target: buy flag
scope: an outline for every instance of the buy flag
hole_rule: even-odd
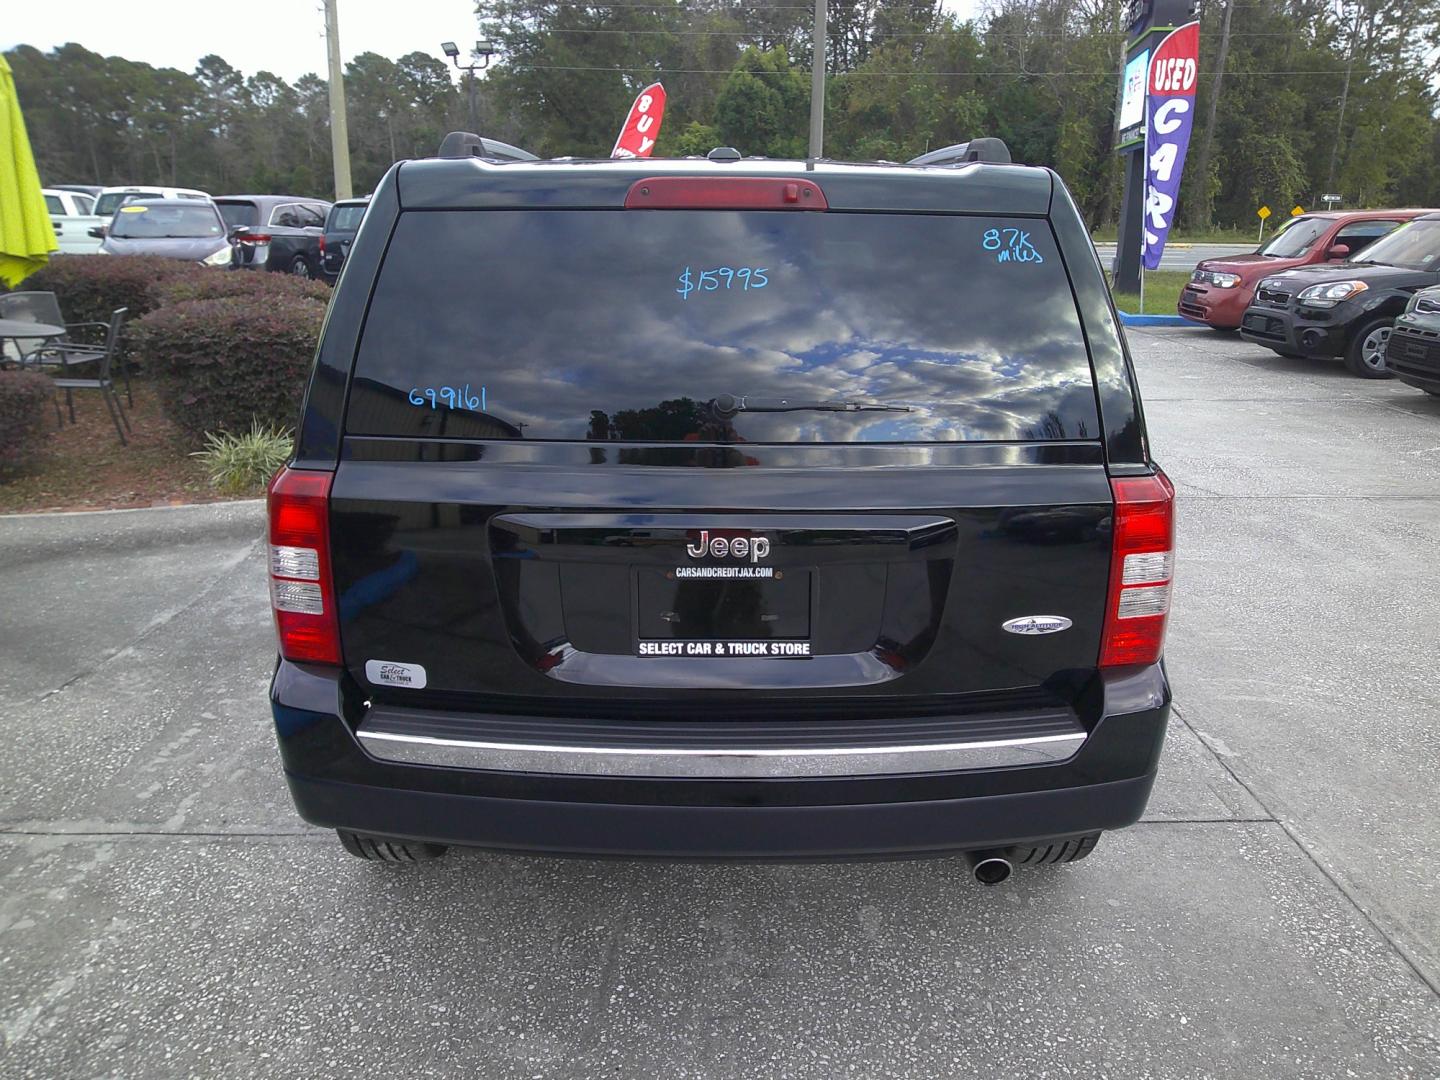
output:
[[[650,157],[660,130],[666,103],[666,93],[661,83],[656,82],[643,89],[636,98],[612,151],[612,158]]]

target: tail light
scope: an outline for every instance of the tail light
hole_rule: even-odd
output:
[[[1174,486],[1159,470],[1151,477],[1111,478],[1114,500],[1112,561],[1100,661],[1101,668],[1154,663],[1162,654],[1171,595],[1174,555]]]
[[[323,257],[326,251],[326,242],[323,234],[318,237],[318,249],[321,256]]]
[[[281,655],[288,660],[313,663],[339,664],[341,660],[337,610],[331,566],[328,527],[328,504],[332,473],[291,469],[282,467],[271,482],[268,493],[270,593]]]
[[[815,182],[801,179],[742,177],[655,177],[636,181],[629,188],[624,205],[626,209],[640,209],[827,210],[828,204],[824,192]]]
[[[240,244],[269,244],[273,238],[268,234],[248,233],[241,233],[237,239]]]

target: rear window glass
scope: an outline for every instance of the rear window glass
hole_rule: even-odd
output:
[[[365,206],[335,206],[330,211],[329,216],[325,224],[326,231],[333,232],[357,232],[366,208]]]
[[[222,202],[216,201],[216,206],[227,227],[232,229],[238,227],[251,227],[257,224],[259,219],[259,211],[255,203],[249,202]]]
[[[838,442],[1094,439],[1099,429],[1088,357],[1066,274],[1047,223],[1033,219],[797,212],[532,210],[407,213],[397,223],[365,325],[347,416],[347,430],[357,434],[611,441]]]
[[[102,216],[111,216],[126,199],[133,199],[137,197],[137,193],[131,192],[110,192],[100,195],[94,209],[95,214]],[[151,194],[148,198],[157,198],[160,196]]]
[[[208,206],[157,205],[152,206],[141,203],[123,206],[114,217],[109,235],[118,238],[202,238],[224,235],[224,228],[214,211]]]

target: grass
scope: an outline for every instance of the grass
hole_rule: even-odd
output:
[[[1144,311],[1139,311],[1139,294],[1113,293],[1115,302],[1121,310],[1131,314],[1176,314],[1176,305],[1183,287],[1191,276],[1191,271],[1145,271]]]
[[[205,436],[206,449],[189,455],[199,459],[208,471],[211,485],[224,493],[237,496],[261,494],[270,478],[290,459],[293,447],[290,431],[263,425],[253,420],[251,430],[243,434],[209,433]]]
[[[132,508],[212,501],[225,497],[211,487],[203,464],[191,455],[161,411],[153,391],[142,376],[134,383],[134,409],[126,408],[133,429],[127,446],[121,444],[98,392],[75,392],[76,423],[71,424],[67,414],[63,426],[56,429],[53,410],[46,406],[50,436],[37,461],[19,474],[0,479],[0,513],[55,510]],[[123,387],[119,395],[124,406]]]

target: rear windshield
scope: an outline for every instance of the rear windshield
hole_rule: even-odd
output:
[[[531,211],[407,212],[397,224],[364,328],[346,422],[349,433],[607,441],[847,442],[1092,439],[1099,433],[1092,378],[1071,289],[1045,220],[851,213],[695,211]]]
[[[216,206],[227,227],[231,228],[255,226],[259,220],[259,211],[255,203],[246,201],[224,202],[216,200]]]
[[[325,227],[326,232],[357,232],[366,207],[360,204],[352,206],[336,206],[331,208]]]
[[[123,206],[115,216],[109,235],[118,238],[201,238],[224,235],[224,229],[214,210],[210,206],[149,205],[139,203]]]
[[[144,198],[157,199],[161,195],[150,193],[124,192],[111,192],[100,195],[93,210],[96,215],[105,216],[113,215],[120,205],[127,200]]]

